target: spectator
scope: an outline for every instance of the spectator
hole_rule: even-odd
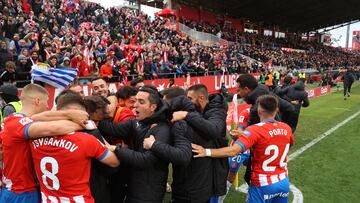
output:
[[[110,57],[108,57],[105,64],[100,67],[100,77],[106,78],[107,81],[111,81],[110,80],[113,75],[113,71],[111,70],[113,70],[111,65],[111,61]]]
[[[16,70],[16,66],[14,62],[10,61],[7,61],[5,65],[5,69],[0,75],[0,81],[1,85],[8,83],[14,83],[17,78]]]
[[[30,72],[32,68],[30,67],[32,66],[30,60],[27,59],[29,58],[23,55],[20,55],[18,58],[18,63],[16,68],[16,72],[18,77],[16,78],[19,80],[29,80],[30,78]]]
[[[38,55],[37,51],[31,51],[30,58],[29,60],[31,61],[31,65],[37,64],[40,63],[39,55]]]
[[[22,49],[27,49],[25,50],[29,51],[35,46],[36,42],[36,41],[31,39],[31,44],[27,44],[26,40],[30,38],[33,34],[34,33],[31,33],[27,34],[24,38],[24,39],[19,40],[18,37],[15,37],[14,39],[16,50],[17,55],[20,55]]]
[[[130,82],[130,84],[131,86],[139,90],[140,88],[144,86],[144,82],[143,78],[139,77],[134,79]]]
[[[65,57],[63,60],[63,62],[60,66],[60,68],[71,68],[70,60],[69,57]]]
[[[14,60],[13,59],[13,55],[9,52],[5,41],[1,41],[0,44],[0,71],[2,72],[5,67],[5,63],[8,61]]]
[[[92,80],[91,85],[92,91],[92,95],[97,95],[102,96],[106,98],[109,96],[110,96],[110,91],[108,90],[108,86],[105,80],[101,78],[96,78]]]
[[[16,112],[20,112],[22,107],[22,105],[19,99],[18,94],[18,88],[14,85],[10,84],[8,85],[2,85],[0,88],[0,95],[1,99],[5,102],[5,105],[1,108],[0,117],[0,122],[2,125],[3,119]]]
[[[56,55],[52,55],[48,60],[49,67],[52,68],[58,68],[58,59]]]

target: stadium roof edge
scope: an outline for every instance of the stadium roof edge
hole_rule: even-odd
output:
[[[282,30],[292,32],[303,32],[314,31],[323,28],[356,20],[360,20],[360,0],[348,0],[344,1],[332,0],[294,0],[290,1],[286,0],[259,0],[255,1],[249,0],[210,0],[173,0],[174,2],[187,5],[192,7],[199,8],[220,14],[235,18],[248,19],[254,22],[262,22],[265,28],[279,27]]]

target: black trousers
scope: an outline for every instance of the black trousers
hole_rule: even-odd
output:
[[[344,95],[345,97],[347,93],[350,93],[352,84],[351,82],[344,82]]]

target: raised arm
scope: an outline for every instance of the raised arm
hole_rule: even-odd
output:
[[[82,129],[82,127],[76,123],[73,122],[68,120],[60,120],[58,121],[38,122],[34,122],[27,125],[24,133],[27,138],[33,139],[43,137],[48,137],[53,136],[64,135],[72,132],[77,131]]]
[[[85,121],[88,120],[89,116],[87,112],[79,110],[64,110],[62,111],[46,111],[32,116],[31,119],[39,121],[49,121],[66,120],[70,120],[81,125],[85,124]]]

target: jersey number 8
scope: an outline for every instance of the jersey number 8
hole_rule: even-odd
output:
[[[52,190],[59,190],[60,186],[60,184],[59,180],[56,176],[56,175],[59,171],[58,164],[57,160],[52,157],[45,157],[41,159],[40,166],[41,171],[43,175],[42,176],[42,180],[47,189]],[[46,165],[49,164],[51,165],[51,171],[49,171],[46,169]],[[47,178],[51,180],[52,181],[52,185],[51,187],[47,181]]]

